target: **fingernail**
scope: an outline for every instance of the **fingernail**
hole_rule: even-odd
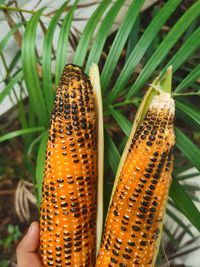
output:
[[[32,231],[33,227],[32,224],[31,224],[28,230],[28,234]]]

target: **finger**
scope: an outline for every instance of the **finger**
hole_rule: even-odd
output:
[[[18,267],[42,267],[41,259],[37,253],[37,250],[39,246],[39,225],[37,222],[33,222],[29,228],[28,232],[27,233],[19,244],[17,248],[17,261]]]

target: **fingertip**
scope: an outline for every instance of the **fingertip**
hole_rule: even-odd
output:
[[[31,253],[32,252],[36,252],[39,245],[39,223],[37,222],[32,222],[26,234],[21,241],[18,246],[17,250],[19,251],[23,250],[23,251]]]
[[[35,221],[34,222],[33,221],[29,227],[27,234],[34,234],[35,232],[39,232],[39,223]]]

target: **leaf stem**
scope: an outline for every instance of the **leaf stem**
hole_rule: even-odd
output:
[[[140,98],[135,98],[132,100],[126,100],[122,102],[117,103],[110,105],[113,107],[118,107],[126,105],[132,104],[138,107],[138,105],[141,100]]]
[[[200,96],[200,90],[196,92],[184,93],[173,93],[173,96],[193,96],[197,95]]]
[[[22,13],[35,14],[37,11],[23,9],[19,8],[12,7],[8,6],[10,7],[6,6],[0,6],[0,9],[11,11],[22,12]],[[40,15],[43,16],[48,17],[48,15],[44,14]]]

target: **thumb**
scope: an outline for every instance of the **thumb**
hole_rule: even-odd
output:
[[[28,231],[27,233],[19,244],[17,248],[17,261],[18,267],[25,267],[29,266],[38,267],[42,267],[41,259],[37,253],[37,252],[39,245],[39,225],[37,222],[33,222],[30,226]]]

